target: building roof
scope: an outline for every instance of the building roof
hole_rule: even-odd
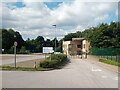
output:
[[[70,44],[72,42],[70,41],[63,41],[63,44]]]
[[[84,40],[84,38],[72,38],[72,40]]]

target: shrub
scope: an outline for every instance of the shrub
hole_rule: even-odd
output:
[[[67,60],[67,55],[63,54],[52,54],[51,56],[51,60],[59,60],[63,61]],[[49,58],[50,58],[50,57],[49,56]]]
[[[45,60],[41,62],[40,63],[40,67],[47,68],[55,68],[59,65],[57,64],[60,64],[60,61],[58,60]]]
[[[39,65],[41,66],[39,67],[46,68],[56,68],[63,64],[63,63],[67,62],[67,55],[61,54],[53,54],[45,60],[41,61]],[[50,59],[51,57],[51,61]]]

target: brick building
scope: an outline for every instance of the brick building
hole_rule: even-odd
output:
[[[89,51],[90,43],[86,40],[83,38],[72,38],[72,40],[70,41],[63,41],[63,50],[64,54],[71,55],[79,55],[83,53],[88,53]]]

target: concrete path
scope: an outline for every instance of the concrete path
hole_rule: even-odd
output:
[[[78,59],[72,58],[70,63],[65,67],[62,69],[55,70],[49,71],[3,71],[2,74],[3,75],[2,78],[3,81],[2,86],[4,88],[118,88],[118,73],[107,69],[100,66],[92,62],[91,63],[91,59],[94,59],[95,61],[95,57],[93,57],[89,56],[88,59]]]
[[[91,63],[101,67],[107,69],[111,71],[116,72],[118,73],[119,71],[118,67],[113,65],[108,64],[100,62],[99,63],[99,58],[101,57],[89,55],[88,57],[90,58],[86,59],[87,61]]]

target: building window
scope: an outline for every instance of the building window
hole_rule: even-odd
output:
[[[68,50],[71,51],[72,47],[72,44],[69,44],[68,46]]]
[[[77,51],[77,55],[82,55],[82,51]]]
[[[81,45],[77,45],[77,48],[81,48]]]
[[[85,44],[84,43],[83,48],[85,48]]]
[[[68,47],[71,48],[72,48],[72,44],[69,44]]]

